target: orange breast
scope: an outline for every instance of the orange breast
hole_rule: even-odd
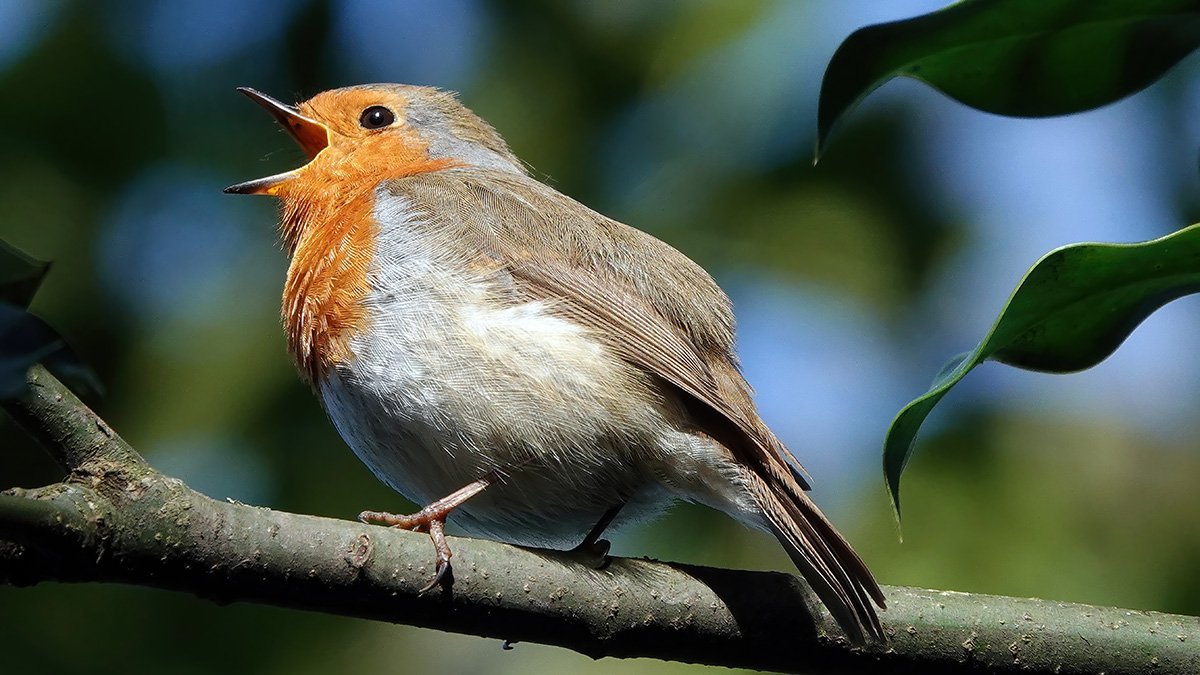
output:
[[[350,358],[349,340],[368,325],[363,302],[369,290],[368,272],[374,253],[374,240],[379,228],[372,215],[374,198],[372,190],[361,190],[342,205],[330,202],[308,204],[299,215],[306,222],[300,226],[285,284],[281,311],[289,350],[303,376],[313,385],[334,365]]]
[[[375,241],[381,229],[374,218],[375,188],[383,181],[453,166],[451,160],[429,160],[425,147],[417,146],[409,139],[408,144],[378,147],[376,152],[364,153],[350,161],[324,163],[319,156],[279,193],[283,200],[282,235],[291,255],[282,301],[282,317],[290,353],[304,378],[314,386],[332,367],[353,357],[350,341],[362,331],[369,330],[369,318],[364,303],[370,289],[369,272],[374,256]]]

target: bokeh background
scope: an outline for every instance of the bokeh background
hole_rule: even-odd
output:
[[[1200,135],[1200,62],[1192,57],[1147,91],[1095,112],[1049,120],[1010,120],[967,109],[909,80],[887,84],[847,120],[818,168],[811,165],[820,75],[839,42],[857,27],[931,11],[942,1],[672,1],[666,2],[209,0],[205,2],[0,0],[0,237],[56,264],[33,309],[62,331],[108,385],[96,408],[153,463],[214,497],[348,519],[364,508],[402,511],[410,506],[376,482],[343,445],[289,365],[276,316],[286,261],[275,240],[270,199],[225,196],[223,185],[297,166],[302,155],[263,113],[232,90],[246,84],[288,100],[356,82],[395,81],[449,87],[498,128],[544,180],[587,204],[665,239],[711,270],[737,303],[741,356],[765,417],[816,476],[816,497],[884,582],[1200,614],[1200,451],[1199,302],[1182,299],[1150,318],[1114,357],[1086,374],[1050,376],[985,365],[956,389],[929,421],[905,478],[904,542],[899,542],[879,470],[880,444],[891,415],[923,389],[944,361],[980,339],[1025,268],[1054,246],[1085,240],[1134,241],[1158,236],[1200,219],[1196,164]],[[684,672],[700,668],[651,661],[595,662],[563,650],[526,644],[502,652],[499,642],[392,625],[244,605],[220,607],[180,594],[116,586],[0,588],[0,655],[10,672],[319,673],[350,668],[358,672]],[[616,538],[615,552],[721,566],[791,569],[776,543],[703,509],[682,506],[662,521]],[[37,486],[61,479],[55,467],[6,420],[0,423],[0,486]]]

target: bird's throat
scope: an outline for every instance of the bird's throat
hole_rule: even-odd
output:
[[[280,233],[291,258],[282,300],[282,317],[290,352],[301,373],[314,387],[331,367],[352,357],[350,340],[367,327],[368,319],[363,303],[369,290],[368,274],[379,229],[374,214],[376,190],[382,182],[455,166],[450,160],[429,158],[425,148],[403,150],[408,146],[397,146],[391,154],[374,155],[372,160],[323,163],[320,156],[277,190],[282,202]]]
[[[281,235],[291,257],[283,294],[281,313],[289,350],[302,375],[314,387],[332,366],[351,358],[350,341],[360,331],[366,329],[367,317],[363,303],[369,289],[368,272],[374,253],[374,242],[379,229],[373,215],[375,197],[371,184],[364,183],[349,190],[345,184],[338,185],[336,190],[289,190],[283,201]]]

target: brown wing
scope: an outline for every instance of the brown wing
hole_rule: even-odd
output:
[[[473,242],[472,249],[507,269],[514,291],[530,299],[546,300],[552,309],[589,328],[618,355],[680,390],[693,422],[732,451],[739,462],[751,471],[750,485],[774,533],[822,600],[856,642],[867,634],[882,640],[882,628],[869,600],[884,604],[882,593],[863,562],[806,495],[807,483],[795,470],[792,456],[760,419],[732,353],[733,325],[728,299],[711,278],[690,259],[657,239],[604,217],[530,178],[495,173],[445,171],[405,180],[402,194],[427,212],[441,236]]]
[[[728,299],[707,273],[680,252],[649,235],[605,217],[527,177],[497,173],[443,171],[404,181],[404,191],[438,220],[437,226],[452,228],[456,238],[476,239],[479,246],[507,265],[519,291],[528,298],[549,300],[554,309],[590,328],[623,358],[681,390],[695,424],[734,452],[739,460],[767,478],[796,480],[804,490],[808,488],[795,459],[757,415],[749,386],[738,370],[733,353],[733,321]]]
[[[701,405],[692,407],[692,417],[707,432],[733,451],[743,464],[753,469],[752,489],[774,533],[833,614],[856,642],[862,642],[865,634],[883,640],[882,626],[870,604],[872,598],[884,606],[884,596],[864,563],[802,490],[807,488],[798,476],[791,475],[780,454],[788,452],[756,415],[747,386],[730,357],[704,356],[674,327],[621,287],[602,282],[593,275],[543,259],[522,261],[509,268],[515,280],[526,282],[534,298],[569,301],[555,305],[581,324],[590,326],[622,357],[673,384]]]
[[[565,266],[555,261],[542,259],[514,262],[510,270],[531,299],[552,300],[555,310],[588,327],[615,352],[630,362],[675,386],[691,398],[685,402],[698,426],[735,452],[743,463],[775,475],[789,470],[783,445],[758,418],[743,379],[730,357],[702,356],[678,326],[672,324],[627,290],[577,268]]]

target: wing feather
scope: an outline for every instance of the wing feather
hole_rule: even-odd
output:
[[[549,309],[588,328],[616,354],[680,391],[691,422],[729,449],[749,474],[746,479],[773,532],[829,609],[857,642],[867,635],[881,639],[883,629],[869,601],[883,605],[883,595],[865,565],[804,492],[809,488],[798,462],[758,416],[750,387],[738,369],[733,350],[733,320],[728,298],[700,267],[676,250],[649,235],[602,216],[530,178],[497,172],[484,176],[448,170],[404,179],[403,194],[429,213],[433,225],[450,237],[472,241],[478,253],[506,270],[520,299],[544,301]]]
[[[457,238],[472,239],[496,261],[503,261],[525,299],[546,300],[549,307],[591,329],[596,336],[624,358],[682,391],[702,428],[732,450],[740,461],[773,478],[796,480],[807,490],[798,462],[756,414],[749,386],[739,371],[733,353],[733,320],[728,298],[705,271],[681,253],[652,236],[612,220],[527,177],[495,172],[483,179],[476,170],[469,179],[452,169],[403,180],[403,191]]]

